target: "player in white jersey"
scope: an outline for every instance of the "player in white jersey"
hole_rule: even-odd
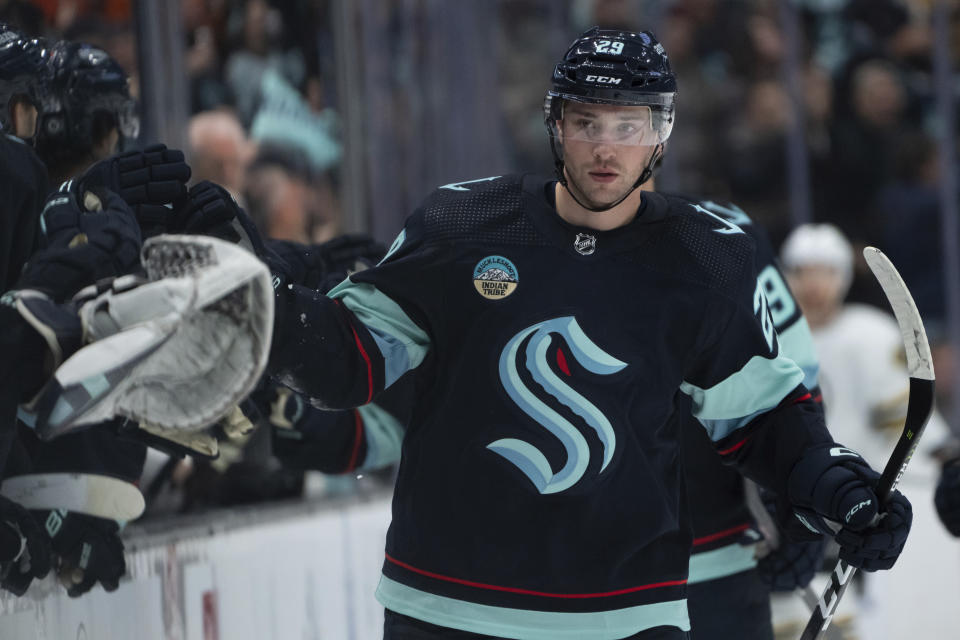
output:
[[[842,303],[852,279],[854,254],[850,244],[837,228],[826,224],[801,225],[788,236],[780,253],[790,286],[809,323],[820,362],[820,382],[827,425],[834,437],[861,453],[872,466],[882,469],[895,445],[906,415],[909,383],[898,324],[890,314],[868,305]],[[933,508],[933,493],[940,468],[931,454],[946,441],[950,434],[941,416],[935,412],[899,487],[915,506],[913,531],[894,573],[864,575],[864,592],[855,600],[859,611],[856,624],[860,638],[875,640],[908,638],[947,638],[960,623],[960,610],[955,606],[960,600],[960,550],[940,524]]]

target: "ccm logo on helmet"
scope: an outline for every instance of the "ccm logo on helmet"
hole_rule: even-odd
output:
[[[621,78],[617,78],[605,76],[591,75],[587,75],[585,79],[588,82],[593,82],[609,84],[618,84],[621,82]]]

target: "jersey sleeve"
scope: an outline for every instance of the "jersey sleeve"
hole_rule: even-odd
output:
[[[382,262],[374,267],[350,276],[325,295],[298,285],[281,288],[277,295],[277,314],[269,370],[280,382],[309,397],[320,406],[332,409],[346,409],[366,404],[406,373],[420,366],[431,349],[433,330],[431,323],[442,317],[438,310],[443,271],[441,256],[445,249],[425,243],[421,216],[413,214]]]
[[[797,364],[787,356],[778,338],[763,282],[755,276],[750,265],[744,271],[739,288],[731,295],[718,295],[705,318],[702,347],[686,374],[680,390],[691,397],[693,414],[704,427],[725,462],[736,465],[746,476],[775,491],[785,491],[788,473],[804,449],[813,443],[833,441],[824,423],[822,411],[804,385],[805,374]]]
[[[296,422],[281,425],[273,420],[273,452],[285,466],[300,469],[310,469],[332,474],[337,474],[380,469],[399,462],[402,441],[410,415],[412,384],[409,375],[369,403],[355,409],[332,411],[318,409],[309,405],[296,393],[285,401],[292,404],[291,413]]]
[[[754,240],[756,249],[755,256],[758,283],[766,297],[771,318],[778,335],[780,346],[785,355],[796,363],[804,373],[804,387],[812,390],[818,386],[819,363],[810,329],[777,263],[775,251],[765,231],[759,226],[739,207],[732,203],[718,203],[709,200],[699,203],[706,209],[737,225]]]
[[[763,285],[754,275],[749,263],[743,271],[739,286],[729,295],[715,294],[714,303],[704,318],[702,346],[686,374],[680,390],[692,398],[692,413],[703,425],[714,442],[721,440],[762,414],[774,408],[803,382],[804,374],[797,364],[786,356],[780,346]]]

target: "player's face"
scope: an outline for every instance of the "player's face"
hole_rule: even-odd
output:
[[[628,192],[645,168],[656,148],[657,138],[651,125],[651,112],[647,106],[626,106],[569,102],[565,106],[562,120],[558,120],[558,137],[563,147],[564,164],[569,186],[591,206],[603,206],[618,200]]]
[[[813,327],[821,326],[827,322],[839,308],[845,293],[846,285],[843,275],[835,268],[825,265],[808,265],[790,269],[787,273],[788,283],[809,323]]]

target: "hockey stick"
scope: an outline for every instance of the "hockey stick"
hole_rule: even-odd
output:
[[[136,486],[128,482],[104,475],[80,473],[42,473],[15,476],[4,479],[0,485],[0,494],[28,509],[42,510],[59,509],[120,521],[134,520],[143,513],[145,506],[144,498]]]
[[[912,456],[932,411],[934,400],[934,373],[930,349],[920,315],[910,293],[896,269],[885,255],[876,248],[868,247],[863,250],[868,265],[880,284],[894,312],[904,343],[910,384],[908,410],[903,430],[878,482],[876,493],[881,503],[885,501],[896,486]],[[820,597],[799,640],[818,640],[828,627],[836,611],[837,605],[857,569],[840,560],[832,573],[830,582]]]

